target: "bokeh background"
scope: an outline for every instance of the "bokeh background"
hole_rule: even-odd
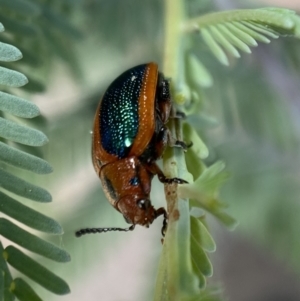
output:
[[[69,282],[71,294],[60,298],[40,288],[40,295],[46,300],[98,300],[113,301],[152,300],[159,257],[161,249],[160,234],[161,220],[156,221],[148,230],[138,226],[134,232],[93,235],[76,238],[73,232],[84,227],[126,226],[123,217],[109,205],[105,198],[91,162],[91,132],[95,109],[108,84],[123,71],[132,66],[149,61],[162,62],[163,42],[163,0],[68,0],[62,1],[42,1],[67,20],[69,28],[64,32],[54,26],[42,33],[45,42],[31,37],[19,40],[15,45],[20,48],[30,45],[31,49],[36,49],[41,59],[36,66],[25,67],[33,82],[41,88],[28,96],[40,107],[43,116],[32,121],[32,125],[40,126],[50,139],[50,143],[44,147],[41,154],[52,164],[54,171],[51,175],[34,177],[34,181],[51,192],[54,202],[47,205],[29,204],[42,212],[55,218],[62,224],[65,234],[61,237],[46,237],[71,253],[72,261],[66,264],[58,264],[42,259],[47,266]],[[204,91],[205,97],[210,100],[203,121],[199,125],[192,116],[189,121],[199,132],[211,151],[206,163],[210,164],[219,159],[224,160],[231,177],[222,189],[220,198],[229,204],[228,212],[238,220],[240,225],[231,233],[208,215],[209,226],[217,245],[217,250],[213,255],[214,275],[209,282],[221,288],[224,299],[234,301],[300,301],[300,241],[299,237],[300,219],[299,150],[300,134],[300,41],[287,37],[276,40],[269,45],[261,45],[238,60],[232,60],[229,67],[222,67],[204,46],[199,36],[195,36],[194,43],[197,54],[213,76],[214,86]],[[190,16],[226,9],[262,7],[268,5],[278,5],[300,11],[300,1],[186,0],[187,10]],[[155,206],[164,205],[163,186],[155,179],[153,184],[152,199]],[[37,21],[44,28],[47,15],[46,11]]]

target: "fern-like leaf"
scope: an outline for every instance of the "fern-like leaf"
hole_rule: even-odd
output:
[[[6,9],[9,9],[13,11],[18,14],[23,14],[28,17],[29,16],[35,16],[39,14],[40,12],[38,6],[30,1],[26,0],[13,0],[15,1],[7,0],[1,0],[1,6]]]
[[[69,292],[69,287],[65,282],[14,247],[7,247],[4,252],[1,244],[0,253],[5,255],[0,257],[0,270],[1,276],[0,283],[2,295],[0,300],[13,300],[15,295],[19,300],[41,300],[27,283],[21,279],[13,279],[8,268],[8,263],[52,292],[62,294]],[[3,163],[0,169],[0,187],[14,194],[39,202],[51,202],[51,196],[47,191],[28,182],[10,173],[9,165],[13,165],[19,168],[26,169],[39,174],[45,174],[52,171],[51,166],[44,160],[8,145],[0,141],[0,159]],[[24,118],[31,118],[39,115],[39,109],[33,104],[26,100],[8,93],[0,92],[0,109],[2,113],[0,120],[0,137],[5,141],[11,141],[30,146],[41,146],[48,142],[48,138],[41,132],[20,124],[16,121],[7,119],[7,113]],[[0,218],[0,235],[30,251],[59,262],[66,262],[70,260],[69,254],[64,250],[28,232],[5,218]],[[8,216],[21,223],[37,230],[53,234],[62,234],[63,230],[56,221],[22,204],[4,192],[0,192],[0,211]],[[0,84],[8,87],[19,87],[24,85],[28,82],[27,77],[18,71],[0,67]],[[22,58],[22,54],[19,49],[6,43],[0,43],[0,61],[11,62]],[[23,25],[12,21],[12,28]],[[0,22],[0,31],[5,29]],[[9,2],[5,3],[10,6]]]
[[[17,278],[12,282],[11,289],[11,290],[17,298],[21,301],[42,301],[42,300],[28,284],[21,278]]]
[[[20,50],[17,48],[11,45],[0,42],[0,61],[5,61],[7,62],[14,61],[18,60],[22,58],[22,54]]]
[[[250,47],[258,46],[256,41],[265,43],[269,43],[271,38],[277,38],[281,35],[292,35],[300,38],[300,18],[291,10],[275,8],[265,8],[261,9],[251,9],[227,11],[208,14],[200,17],[189,20],[183,26],[185,32],[200,32],[204,41],[211,51],[220,62],[225,65],[229,64],[227,53],[235,57],[240,57],[239,51],[250,53]]]
[[[0,91],[0,109],[1,111],[9,113],[19,117],[28,118],[32,118],[38,116],[40,113],[38,107],[30,102],[26,100],[16,96],[6,93]]]
[[[53,293],[61,295],[64,294],[69,293],[69,288],[66,282],[62,279],[57,276],[52,272],[42,266],[25,254],[18,249],[12,246],[9,246],[4,250],[3,255],[7,262],[16,269],[18,270]]]
[[[63,7],[60,3],[52,3],[50,4],[39,1],[19,0],[9,1],[11,0],[2,0],[1,5],[4,9],[0,11],[0,20],[5,24],[6,30],[11,34],[1,37],[1,42],[8,44],[14,44],[19,42],[19,36],[28,37],[25,43],[19,47],[24,56],[22,63],[22,69],[25,64],[27,69],[36,68],[30,74],[34,77],[29,79],[29,84],[23,88],[30,92],[40,92],[45,89],[43,79],[43,77],[36,76],[39,67],[43,67],[42,72],[45,72],[45,66],[49,70],[54,65],[50,63],[55,57],[59,57],[66,63],[68,67],[73,69],[72,75],[80,76],[78,60],[75,59],[72,44],[74,41],[82,36],[79,30],[70,22],[70,18],[66,17],[66,8],[71,7],[74,11],[77,3],[64,3]],[[43,43],[36,43],[38,38]],[[21,21],[26,19],[26,22]]]
[[[43,240],[36,236],[31,234],[17,226],[11,222],[3,218],[0,218],[0,234],[8,239],[21,246],[33,252],[41,255],[47,258],[54,260],[58,262],[66,262],[70,261],[70,257],[68,253],[52,244]],[[44,217],[43,215],[39,215],[40,219]]]
[[[258,42],[269,43],[271,38],[276,38],[289,35],[300,38],[300,17],[295,14],[295,12],[287,9],[271,8],[264,8],[260,9],[250,9],[226,11],[213,13],[187,20],[182,24],[182,30],[185,35],[192,33],[199,33],[210,51],[217,59],[221,63],[225,65],[229,65],[229,56],[240,58],[240,52],[251,53],[251,47],[256,47]],[[182,79],[179,79],[175,91],[174,101],[179,105],[185,105],[183,111],[187,114],[192,114],[199,108],[201,99],[201,89],[212,85],[212,77],[208,71],[197,56],[191,52],[191,48],[183,49],[183,54],[186,58],[185,72],[180,72]]]

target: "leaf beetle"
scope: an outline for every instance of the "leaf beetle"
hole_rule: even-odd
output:
[[[170,116],[172,105],[168,81],[158,69],[157,64],[151,62],[133,67],[123,73],[113,81],[104,94],[95,114],[92,143],[92,157],[94,168],[102,183],[103,189],[108,200],[115,209],[122,213],[126,221],[132,225],[128,228],[90,228],[77,231],[75,236],[80,236],[84,234],[111,231],[130,231],[134,229],[136,224],[148,227],[161,214],[164,218],[162,232],[164,236],[167,224],[167,211],[163,208],[155,209],[150,202],[151,181],[155,174],[162,183],[187,183],[180,178],[167,179],[156,162],[162,155],[167,144],[186,148],[185,144],[172,138],[166,124]]]

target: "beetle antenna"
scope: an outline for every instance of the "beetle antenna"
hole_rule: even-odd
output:
[[[133,231],[135,227],[134,223],[133,225],[132,225],[128,228],[93,228],[87,228],[79,230],[75,232],[76,237],[79,237],[86,234],[90,234],[101,233],[111,231],[125,231],[123,232]]]

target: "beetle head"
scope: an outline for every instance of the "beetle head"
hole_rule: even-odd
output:
[[[133,225],[140,225],[148,227],[158,216],[163,215],[164,217],[164,230],[166,226],[167,215],[164,209],[160,208],[157,210],[153,207],[149,198],[151,187],[151,181],[153,176],[141,162],[137,157],[129,157],[121,160],[118,160],[102,167],[100,172],[100,176],[104,191],[109,201],[115,209],[122,213],[127,222]]]
[[[154,220],[157,216],[156,211],[152,205],[150,200],[146,197],[141,196],[137,195],[129,195],[121,197],[117,204],[117,208],[123,215],[126,221],[131,224],[136,224],[148,227]]]

